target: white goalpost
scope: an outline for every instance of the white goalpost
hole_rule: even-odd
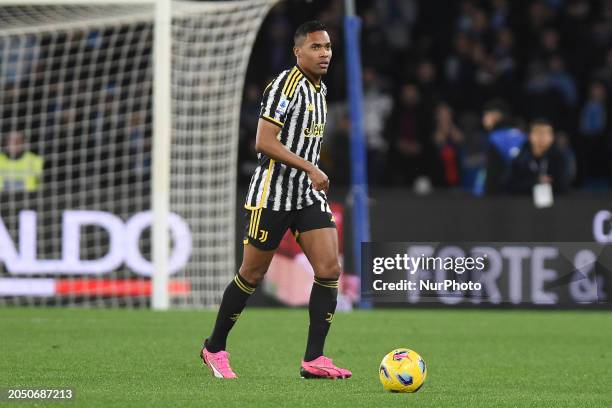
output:
[[[168,136],[172,134],[171,115],[171,75],[171,59],[163,56],[172,55],[172,0],[158,0],[155,7],[154,32],[154,76],[157,80],[154,85],[153,104],[154,115],[153,152],[152,199],[153,224],[152,228],[153,236],[152,254],[153,268],[152,308],[158,310],[165,310],[169,308],[168,272],[169,265],[168,258],[170,252],[167,215],[170,211],[170,180],[171,140]]]
[[[212,307],[219,303],[224,287],[235,272],[235,207],[238,130],[241,99],[247,64],[259,26],[275,0],[204,1],[138,0],[0,0],[0,304],[150,307],[162,310],[172,307]]]

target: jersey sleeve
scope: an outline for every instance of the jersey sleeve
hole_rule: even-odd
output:
[[[298,83],[302,75],[299,70],[294,68],[293,70],[285,71],[275,78],[266,88],[264,92],[261,104],[260,118],[277,125],[283,127],[289,112],[290,103]]]

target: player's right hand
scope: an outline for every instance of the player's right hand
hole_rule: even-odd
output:
[[[323,191],[327,192],[329,188],[329,179],[327,175],[322,171],[318,168],[313,166],[311,170],[307,173],[311,181],[313,186],[316,191]]]

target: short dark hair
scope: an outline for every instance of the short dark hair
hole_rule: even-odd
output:
[[[506,117],[510,116],[511,112],[510,108],[507,102],[501,99],[494,99],[487,102],[484,107],[483,112],[498,112],[502,114],[502,116]]]
[[[549,126],[554,129],[554,127],[552,123],[549,119],[541,117],[531,120],[529,124],[529,131],[532,131],[534,127],[539,126]]]
[[[301,40],[301,39],[306,37],[308,33],[311,33],[319,31],[327,31],[326,25],[317,20],[313,20],[304,23],[299,26],[295,32],[294,37],[294,45],[297,45]]]

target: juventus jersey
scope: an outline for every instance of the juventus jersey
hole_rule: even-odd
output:
[[[281,128],[277,138],[287,149],[318,167],[321,146],[327,113],[325,98],[327,91],[325,85],[315,86],[304,74],[299,67],[295,66],[290,70],[283,71],[265,89],[261,105],[260,118],[275,124]],[[300,209],[315,204],[321,205],[322,211],[329,211],[325,193],[314,189],[306,172],[287,166],[259,153],[258,157],[259,163],[251,179],[245,205],[246,209],[267,208],[276,211],[286,211]]]

